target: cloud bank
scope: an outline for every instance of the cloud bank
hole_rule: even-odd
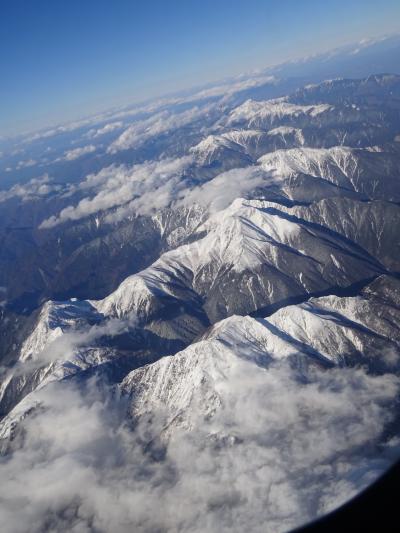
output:
[[[196,163],[193,154],[175,159],[165,159],[131,166],[112,166],[102,169],[99,173],[90,175],[74,189],[85,196],[76,206],[71,205],[66,207],[58,214],[43,221],[40,228],[51,228],[61,223],[80,219],[101,212],[113,209],[104,219],[109,223],[114,223],[134,214],[150,215],[164,208],[199,204],[213,212],[227,207],[234,199],[244,196],[258,187],[269,186],[280,180],[258,166],[254,166],[226,171],[207,181],[197,183],[191,179],[190,174]]]
[[[24,184],[17,184],[5,191],[0,191],[0,203],[13,198],[20,198],[23,202],[38,198],[43,198],[54,192],[58,192],[62,189],[61,185],[52,183],[52,179],[46,174],[37,178],[33,178]]]
[[[93,145],[86,145],[88,146],[81,147],[67,151],[65,153],[63,157],[58,160],[72,161],[77,159],[85,155],[92,153],[96,151],[96,147]]]
[[[95,345],[96,341],[104,337],[113,337],[128,331],[136,326],[136,317],[132,314],[123,319],[110,318],[99,324],[89,326],[72,328],[62,331],[60,327],[58,332],[56,329],[56,336],[51,341],[46,343],[43,349],[38,352],[33,351],[27,359],[22,360],[13,367],[12,372],[13,375],[22,375],[53,362],[60,364],[66,361],[73,361],[76,356],[80,356],[79,349]]]
[[[389,465],[399,450],[398,442],[381,443],[382,434],[393,413],[393,408],[399,389],[399,380],[391,375],[371,377],[362,369],[310,370],[307,375],[301,375],[282,362],[265,370],[245,361],[233,366],[228,374],[214,385],[222,406],[211,419],[198,418],[192,432],[176,430],[168,442],[159,438],[165,418],[162,410],[155,410],[133,428],[126,422],[126,400],[90,382],[80,388],[70,383],[55,383],[40,391],[36,396],[42,407],[23,421],[23,430],[12,442],[13,451],[1,459],[0,516],[2,527],[9,533],[49,531],[100,532],[114,531],[123,532],[177,531],[194,532],[282,532],[308,521],[342,503],[368,484]]]
[[[63,209],[58,216],[53,216],[41,223],[41,228],[49,228],[69,220],[77,220],[95,213],[128,204],[140,213],[150,212],[166,206],[171,200],[171,193],[183,187],[182,174],[192,162],[192,158],[188,156],[177,159],[169,159],[141,164],[129,168],[125,166],[113,166],[102,169],[99,173],[90,175],[77,188],[83,192],[87,191],[93,196],[84,198],[75,206],[69,206]]]
[[[173,130],[186,126],[201,118],[206,118],[208,113],[212,112],[213,106],[209,106],[201,107],[195,106],[187,110],[180,113],[176,113],[166,110],[155,114],[146,119],[137,121],[130,126],[111,144],[107,150],[108,153],[113,154],[122,150],[137,148],[150,139],[167,132]]]
[[[123,122],[119,121],[115,121],[117,122],[113,122],[106,124],[100,128],[96,129],[92,129],[87,132],[86,137],[91,138],[97,138],[103,135],[110,133],[123,127]]]

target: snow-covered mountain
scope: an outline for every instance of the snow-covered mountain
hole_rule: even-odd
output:
[[[319,298],[313,298],[302,304],[284,307],[266,319],[234,315],[217,323],[199,339],[181,352],[131,372],[122,382],[121,389],[132,398],[131,414],[136,417],[155,410],[155,406],[162,406],[168,410],[168,432],[172,431],[171,424],[185,424],[189,428],[193,426],[191,405],[194,401],[205,417],[212,416],[223,401],[218,393],[221,381],[229,380],[229,370],[234,367],[238,358],[258,367],[262,373],[274,362],[284,359],[291,359],[300,369],[312,364],[329,369],[332,365],[346,367],[367,364],[375,372],[400,371],[400,340],[398,333],[400,322],[400,280],[383,276],[364,288],[359,296],[349,297],[328,296]]]
[[[9,480],[13,478],[14,462],[28,465],[44,449],[51,474],[66,453],[71,459],[70,470],[89,473],[94,495],[112,486],[112,494],[145,494],[151,506],[169,495],[185,506],[193,479],[214,488],[209,500],[205,490],[196,495],[199,511],[167,524],[166,530],[219,531],[217,513],[223,513],[224,524],[241,524],[253,512],[275,531],[285,531],[338,505],[365,486],[399,456],[397,406],[400,386],[400,75],[381,74],[362,79],[307,80],[286,82],[269,76],[208,89],[193,96],[154,104],[136,113],[115,115],[91,128],[82,126],[80,142],[64,148],[54,168],[72,169],[82,156],[88,169],[85,175],[58,184],[53,177],[35,177],[0,194],[0,441]],[[103,531],[90,517],[99,512],[97,499],[82,511],[74,511],[84,497],[68,484],[62,505],[45,503],[43,517],[51,508],[73,526],[70,516],[85,515],[75,523]],[[162,530],[144,505],[144,522],[128,516],[138,531]],[[103,453],[111,442],[116,454]],[[35,531],[45,526],[40,514]],[[194,465],[186,463],[186,457],[198,457]],[[132,460],[144,470],[132,472]],[[95,147],[84,150],[83,139]],[[112,481],[123,478],[118,489]],[[289,503],[294,512],[284,514]]]
[[[306,191],[300,185],[301,199],[296,191],[296,178],[304,176],[316,179],[316,188],[318,189],[318,182],[332,184],[337,188],[337,194],[350,194],[354,192],[359,193],[361,198],[376,199],[386,199],[397,203],[400,197],[400,186],[396,177],[400,171],[398,155],[379,151],[357,150],[346,147],[335,147],[328,149],[299,148],[286,150],[279,150],[261,157],[259,161],[263,169],[289,181],[288,187],[292,196],[299,200],[306,201]],[[309,180],[309,186],[313,182]]]
[[[166,253],[148,269],[125,280],[116,291],[102,301],[94,304],[99,311],[107,315],[124,316],[132,312],[139,316],[148,316],[162,307],[169,306],[193,307],[197,311],[202,308],[210,321],[214,322],[232,314],[246,314],[260,308],[304,294],[322,291],[332,287],[346,287],[359,280],[369,278],[381,272],[383,267],[367,253],[355,249],[351,242],[321,226],[312,226],[302,219],[288,216],[276,206],[258,201],[245,201],[238,199],[227,209],[214,215],[196,230],[199,239]]]

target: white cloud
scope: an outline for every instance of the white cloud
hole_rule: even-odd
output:
[[[48,364],[54,362],[61,364],[66,361],[73,361],[76,356],[80,356],[79,351],[81,349],[95,344],[95,341],[104,336],[113,337],[127,331],[135,326],[136,322],[135,316],[130,316],[125,319],[117,319],[111,318],[100,324],[64,331],[55,337],[51,342],[47,343],[39,353],[34,353],[32,358],[21,361],[12,368],[11,373],[14,376],[26,374],[38,368],[42,368]]]
[[[31,133],[26,133],[23,139],[22,144],[29,144],[36,141],[46,139],[60,135],[66,133],[72,132],[86,126],[89,127],[93,124],[94,125],[110,118],[111,112],[105,112],[88,117],[83,119],[60,125],[50,128]]]
[[[27,201],[33,199],[47,196],[51,193],[61,190],[61,185],[53,184],[51,178],[46,174],[38,178],[34,178],[24,184],[17,184],[7,191],[0,191],[0,203],[12,198],[19,198],[23,201]]]
[[[245,76],[240,76],[237,78],[230,79],[218,84],[201,90],[186,98],[185,101],[190,101],[210,98],[220,96],[222,96],[227,99],[236,93],[248,89],[255,88],[261,85],[268,84],[273,84],[277,82],[277,79],[273,76],[259,75],[256,73]]]
[[[99,173],[90,175],[78,187],[83,191],[94,191],[94,196],[84,198],[75,206],[69,206],[63,209],[58,216],[52,216],[41,224],[41,228],[49,228],[68,220],[76,220],[100,211],[123,205],[129,205],[130,214],[135,209],[140,213],[149,212],[166,206],[171,200],[175,191],[179,190],[183,183],[181,179],[183,171],[191,164],[192,158],[188,156],[178,159],[168,159],[136,165],[130,168],[123,166],[117,167],[113,166],[102,169]]]
[[[28,167],[35,166],[37,163],[37,161],[32,159],[28,159],[30,160],[19,161],[16,166],[16,170],[18,170],[22,168],[26,168]]]
[[[361,369],[314,370],[302,377],[282,363],[265,370],[244,361],[214,385],[222,399],[221,408],[211,419],[199,419],[192,432],[175,431],[163,454],[163,443],[157,437],[161,430],[164,418],[161,412],[155,411],[132,431],[125,424],[125,402],[116,395],[110,397],[92,383],[79,390],[70,383],[52,384],[37,394],[41,408],[23,421],[24,433],[12,442],[14,452],[1,461],[0,516],[2,526],[8,533],[38,532],[43,530],[85,532],[93,530],[127,532],[169,531],[234,533],[248,530],[256,533],[284,532],[325,512],[354,495],[388,466],[398,452],[398,443],[394,442],[378,449],[383,430],[393,415],[392,409],[399,391],[398,380],[393,376],[370,377]]]
[[[112,154],[122,150],[132,149],[140,146],[150,139],[161,134],[187,125],[201,118],[205,118],[213,110],[213,106],[210,105],[205,107],[194,107],[180,113],[176,113],[166,110],[155,114],[145,119],[135,122],[124,131],[117,140],[110,145],[107,151]]]
[[[92,129],[87,132],[86,137],[91,138],[96,138],[103,135],[114,131],[123,127],[123,122],[120,121],[109,123],[97,129]]]
[[[90,175],[74,190],[87,195],[75,206],[68,206],[61,211],[58,216],[53,216],[41,223],[41,228],[50,228],[69,220],[76,220],[99,212],[117,208],[106,216],[106,222],[113,223],[133,214],[151,214],[165,207],[188,205],[196,203],[213,211],[224,209],[236,198],[243,196],[256,188],[280,182],[279,177],[275,177],[258,166],[254,166],[227,171],[200,185],[194,186],[185,176],[185,171],[195,164],[195,158],[191,155],[176,159],[167,159],[135,165],[131,167],[121,166],[112,166],[102,169],[99,173]]]
[[[96,147],[93,145],[86,145],[88,146],[81,147],[67,151],[65,153],[63,157],[58,159],[57,161],[64,160],[68,161],[72,161],[77,159],[87,154],[88,154],[92,153],[96,151]]]
[[[206,207],[212,212],[221,210],[229,206],[233,200],[244,195],[260,186],[265,185],[267,181],[271,181],[268,175],[258,167],[252,166],[252,167],[233,169],[220,174],[213,179],[193,188],[182,191],[177,202],[178,205],[188,205],[196,203]]]

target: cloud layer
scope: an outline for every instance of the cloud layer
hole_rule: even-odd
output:
[[[181,179],[183,171],[193,162],[190,156],[177,159],[169,159],[136,165],[132,167],[120,166],[113,166],[102,169],[99,173],[90,175],[77,187],[81,192],[88,195],[79,202],[77,206],[69,206],[63,209],[58,216],[52,216],[41,224],[41,228],[49,228],[69,220],[77,220],[95,213],[124,205],[130,205],[130,214],[135,207],[138,213],[146,213],[166,206],[171,200],[171,193],[178,190],[184,183]]]
[[[42,222],[40,228],[51,228],[63,222],[77,220],[101,212],[113,209],[105,218],[106,222],[112,223],[134,214],[153,214],[163,208],[199,204],[212,211],[224,209],[236,198],[244,196],[257,188],[275,183],[279,180],[258,166],[229,170],[218,175],[213,179],[200,183],[192,182],[189,171],[195,164],[194,156],[190,155],[175,159],[165,159],[131,166],[112,166],[102,169],[99,173],[90,175],[74,189],[85,197],[75,206],[71,205],[64,208],[57,216],[53,216]]]
[[[58,184],[54,184],[49,176],[46,174],[40,177],[31,179],[31,180],[24,184],[17,184],[6,191],[0,191],[0,203],[13,198],[18,198],[23,201],[27,201],[36,198],[42,198],[46,197],[51,193],[60,191],[63,187]]]
[[[92,153],[96,151],[96,147],[93,145],[88,145],[86,146],[85,146],[70,150],[65,152],[64,156],[60,159],[63,160],[68,161],[72,161],[77,159],[85,155]]]
[[[370,377],[361,369],[310,370],[306,376],[281,363],[266,370],[244,361],[232,366],[228,374],[214,385],[221,400],[221,408],[210,420],[199,417],[192,432],[175,431],[167,444],[158,438],[163,426],[164,414],[157,410],[131,430],[125,423],[126,400],[101,389],[93,381],[79,389],[71,383],[52,384],[38,393],[41,408],[23,422],[24,430],[13,442],[14,452],[1,460],[0,515],[2,526],[8,533],[38,532],[43,530],[85,532],[93,531],[144,532],[156,531],[215,532],[276,532],[285,531],[324,513],[348,499],[371,481],[390,464],[399,447],[395,441],[378,448],[383,430],[392,417],[392,408],[399,390],[398,378],[389,375]]]
[[[166,110],[152,115],[148,118],[135,122],[122,133],[109,147],[107,151],[112,154],[122,150],[137,148],[150,139],[167,132],[173,130],[186,126],[201,118],[205,119],[210,111],[211,112],[214,106],[199,107],[195,106],[187,110],[180,113],[174,113]]]

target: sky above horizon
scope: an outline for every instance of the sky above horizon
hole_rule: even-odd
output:
[[[8,136],[70,120],[114,106],[142,100],[253,69],[275,64],[366,38],[395,32],[399,30],[400,8],[399,0],[383,0],[379,3],[368,0],[279,0],[204,0],[197,2],[180,0],[118,1],[96,0],[59,2],[48,0],[0,0],[0,64],[1,72],[0,95],[0,135]]]

